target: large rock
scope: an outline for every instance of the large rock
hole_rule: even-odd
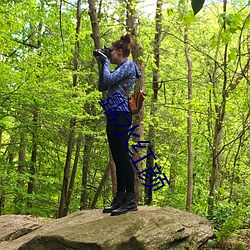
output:
[[[77,249],[86,250],[141,250],[188,249],[192,246],[195,250],[204,242],[213,235],[213,232],[210,223],[202,217],[170,207],[165,207],[161,208],[153,207],[139,206],[137,211],[117,216],[110,216],[110,214],[103,214],[101,209],[78,211],[66,217],[58,219],[46,224],[35,230],[23,236],[13,240],[8,239],[0,244],[0,250],[73,250]]]
[[[35,217],[28,215],[3,215],[1,216],[0,217],[0,242],[5,241],[11,241],[29,233],[37,229],[43,225],[49,219]]]

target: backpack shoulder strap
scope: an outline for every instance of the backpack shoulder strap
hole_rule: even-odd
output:
[[[124,83],[124,87],[127,98],[129,98],[129,93],[127,84],[125,79]]]

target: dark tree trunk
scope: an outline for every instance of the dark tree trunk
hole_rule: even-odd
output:
[[[96,10],[95,1],[93,0],[88,0],[89,8],[89,14],[91,22],[92,29],[92,33],[91,36],[94,42],[94,48],[99,49],[101,48],[100,31],[99,27],[99,23],[101,15],[100,12],[101,14],[102,1],[100,1],[99,6],[98,16],[97,17]],[[113,161],[113,160],[110,148],[109,149],[109,159],[111,170],[112,190],[113,195],[115,195],[116,191],[116,167],[114,162]],[[102,92],[102,100],[105,100],[106,98],[106,92]],[[101,70],[101,66],[99,62],[98,65],[99,71]],[[98,20],[99,18],[99,22]]]
[[[156,9],[156,14],[155,18],[156,26],[156,31],[154,41],[154,52],[155,66],[153,70],[153,95],[151,99],[152,103],[150,111],[150,117],[154,117],[157,113],[155,103],[157,103],[158,95],[159,70],[160,64],[160,45],[161,41],[162,19],[162,11],[163,1],[161,0],[157,0]],[[150,146],[153,152],[155,152],[155,126],[151,125],[149,127],[149,138],[150,142],[149,146]],[[149,206],[152,202],[152,191],[148,196],[149,189],[150,188],[145,186],[145,201],[144,203]],[[154,167],[154,158],[151,154],[147,159],[146,166],[146,168],[150,167]],[[148,182],[152,181],[153,175],[149,177]],[[150,154],[149,148],[146,154]]]
[[[64,212],[66,208],[66,200],[67,196],[68,186],[70,176],[70,166],[73,148],[74,147],[73,142],[74,144],[74,129],[75,123],[74,119],[71,119],[70,124],[70,130],[69,134],[67,150],[66,161],[64,169],[64,174],[63,183],[61,191],[60,205],[59,206],[58,218],[60,218],[64,216]]]
[[[103,176],[99,185],[95,193],[95,195],[91,205],[91,209],[95,209],[96,203],[101,192],[102,188],[103,187],[106,180],[108,176],[110,168],[110,163],[109,163],[106,168],[104,172]]]
[[[64,175],[61,193],[61,195],[58,214],[58,218],[65,216],[65,211],[67,211],[67,207],[66,205],[68,189],[70,175],[70,171],[72,155],[73,150],[74,146],[75,128],[76,119],[72,118],[70,122],[70,130],[68,140],[67,152],[65,165],[64,170]],[[74,53],[74,71],[77,71],[79,67],[79,48],[80,46],[79,39],[81,19],[81,0],[77,1],[76,32],[75,48]],[[74,88],[77,84],[77,74],[73,74],[73,86]]]
[[[87,209],[88,205],[87,204],[87,187],[88,181],[89,163],[90,155],[91,151],[91,147],[93,142],[93,137],[89,135],[85,135],[85,139],[84,150],[83,158],[82,177],[82,185],[81,204],[81,209]]]
[[[27,139],[25,135],[22,135],[20,141],[19,155],[18,164],[18,170],[19,176],[18,183],[22,188],[24,185],[24,180],[22,178],[23,173],[24,175],[25,169],[26,153],[26,141]]]
[[[32,194],[34,190],[34,177],[33,177],[35,174],[35,167],[37,159],[37,140],[36,136],[37,128],[38,116],[38,112],[36,111],[34,111],[33,118],[33,125],[32,140],[32,144],[31,161],[32,163],[30,167],[30,173],[31,177],[29,177],[28,188],[28,194]],[[28,202],[28,206],[31,207],[32,207],[32,203],[30,202]]]
[[[68,212],[71,199],[71,197],[74,185],[75,178],[77,170],[77,167],[79,159],[81,145],[82,139],[82,134],[80,133],[77,140],[76,149],[75,157],[73,166],[71,175],[70,180],[69,186],[66,199],[66,204],[63,215],[66,216]]]
[[[224,51],[224,55],[223,68],[224,74],[222,94],[222,102],[219,108],[217,105],[216,110],[217,116],[215,121],[214,130],[213,148],[212,155],[213,156],[212,161],[212,165],[210,181],[210,190],[208,202],[208,213],[211,217],[213,209],[215,196],[214,198],[214,196],[215,190],[217,186],[218,178],[219,173],[221,164],[221,153],[220,151],[222,143],[222,136],[223,124],[225,113],[226,104],[226,100],[227,74],[227,58],[228,44],[225,44]],[[227,0],[223,0],[223,12],[226,13],[227,9]],[[224,28],[223,26],[224,32],[226,29],[226,21],[224,17]]]
[[[133,60],[137,63],[138,67],[142,74],[142,77],[136,82],[135,87],[135,91],[140,90],[145,91],[145,83],[144,72],[145,66],[143,61],[141,58],[143,54],[143,50],[138,41],[136,10],[137,0],[127,0],[127,16],[126,23],[127,31],[131,36],[133,40],[132,47],[132,52]],[[144,126],[139,122],[143,121],[144,115],[144,103],[143,106],[139,113],[140,114],[133,115],[133,119],[132,126],[140,125],[133,132],[141,137],[133,137],[134,144],[138,144],[138,140],[143,140],[144,134]],[[135,191],[138,203],[142,202],[142,189],[141,178],[140,180],[135,173]],[[138,153],[133,154],[133,160],[136,161],[142,158],[142,148],[138,148]],[[138,171],[142,171],[142,161],[137,163]]]

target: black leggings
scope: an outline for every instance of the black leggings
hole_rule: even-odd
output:
[[[117,188],[117,192],[134,192],[134,171],[133,167],[130,162],[129,154],[127,150],[126,143],[128,132],[123,135],[119,137],[115,134],[115,130],[118,135],[124,132],[130,128],[130,126],[125,127],[121,127],[115,126],[115,124],[124,125],[128,125],[127,117],[132,124],[132,114],[129,112],[119,111],[120,116],[116,116],[117,121],[114,120],[110,121],[107,120],[107,124],[106,129],[109,145],[112,153],[112,156],[116,166]],[[124,116],[125,112],[128,114]]]

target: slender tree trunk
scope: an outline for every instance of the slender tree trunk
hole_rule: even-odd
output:
[[[2,213],[2,209],[4,205],[4,194],[3,190],[0,189],[0,216]],[[2,128],[0,128],[0,151],[2,148],[2,132],[3,134]],[[0,188],[3,184],[3,178],[0,178]]]
[[[67,211],[66,201],[67,201],[68,188],[70,175],[70,171],[71,163],[73,148],[74,148],[75,128],[76,119],[75,118],[71,118],[70,125],[70,130],[68,140],[67,152],[65,165],[64,170],[64,175],[60,201],[58,214],[58,218],[65,216],[65,211]],[[79,49],[80,45],[79,40],[80,29],[81,19],[81,0],[77,1],[76,32],[75,48],[74,53],[74,71],[77,71],[79,67]],[[73,74],[73,86],[74,88],[77,84],[77,74]]]
[[[187,128],[187,135],[188,155],[188,187],[187,192],[186,207],[186,211],[191,212],[192,199],[193,189],[193,161],[192,140],[192,108],[191,104],[192,98],[192,62],[189,51],[188,36],[188,28],[186,25],[185,30],[184,40],[185,44],[185,51],[186,59],[188,67],[188,97],[189,103],[188,107]]]
[[[240,138],[236,154],[234,158],[234,162],[232,171],[232,175],[230,183],[230,191],[229,198],[228,202],[230,203],[232,201],[233,189],[234,185],[235,177],[236,166],[240,151],[242,144],[242,139],[243,139],[241,136]]]
[[[15,151],[13,150],[14,146],[16,143],[16,142],[15,138],[11,135],[10,140],[10,146],[8,146],[7,152],[8,150],[8,155],[6,161],[7,159],[8,164],[11,164],[9,165],[13,164],[13,161],[15,157]]]
[[[127,0],[127,16],[126,23],[127,31],[132,37],[133,42],[131,48],[132,46],[132,52],[133,60],[137,63],[138,67],[142,74],[142,77],[136,82],[134,90],[140,90],[145,91],[145,83],[144,72],[145,66],[143,61],[141,58],[143,54],[143,49],[138,42],[137,21],[136,15],[136,11],[137,1],[135,0]],[[134,137],[133,139],[135,143],[133,144],[139,144],[137,143],[139,140],[143,140],[144,134],[144,126],[139,122],[143,121],[144,115],[144,104],[139,114],[133,115],[133,119],[132,126],[140,125],[133,132],[141,137]],[[142,189],[141,178],[140,180],[135,173],[135,191],[138,203],[142,202]],[[143,157],[142,154],[142,148],[138,148],[138,153],[134,153],[132,157],[134,161],[136,161]],[[142,171],[142,161],[137,163],[138,171]]]
[[[89,14],[91,22],[92,29],[92,33],[91,36],[94,41],[94,46],[96,49],[100,49],[101,47],[100,34],[98,18],[97,19],[96,10],[95,1],[93,0],[88,0],[89,8]]]
[[[79,0],[77,2],[77,8],[76,25],[76,33],[75,37],[76,39],[75,43],[74,58],[74,70],[77,71],[79,67],[79,61],[80,57],[79,52],[80,45],[79,38],[81,23],[81,11],[82,13],[81,6],[82,2],[83,1]],[[78,75],[76,74],[74,74],[73,77],[73,86],[74,88],[77,84],[77,79]]]
[[[103,187],[106,180],[108,176],[110,168],[111,168],[110,165],[110,161],[109,164],[108,163],[107,167],[104,172],[103,176],[99,185],[96,192],[95,191],[95,195],[91,205],[91,209],[95,209],[96,204],[99,196],[101,192],[102,188]]]
[[[2,214],[2,209],[4,208],[5,200],[5,196],[3,191],[1,189],[0,192],[0,217]]]
[[[169,189],[174,190],[176,187],[176,176],[177,176],[176,172],[176,168],[175,164],[171,164],[170,167],[170,172]],[[178,139],[177,141],[176,139],[169,150],[170,152],[174,152],[174,150],[177,146],[178,148]],[[178,125],[175,118],[173,117],[171,117],[173,126],[177,128],[178,126]],[[174,101],[175,92],[173,91],[171,92],[173,93],[172,95],[171,102],[172,106],[176,105]],[[175,162],[176,160],[176,156],[171,154],[171,162]],[[169,137],[172,137],[172,134],[170,134]]]
[[[216,109],[217,113],[217,116],[215,122],[214,130],[213,151],[213,157],[210,181],[210,190],[208,202],[208,213],[211,217],[212,213],[214,204],[214,192],[217,186],[219,171],[220,171],[221,159],[221,153],[220,151],[222,143],[222,136],[223,124],[225,112],[226,105],[227,91],[226,92],[227,84],[227,58],[228,44],[225,44],[224,53],[223,71],[224,71],[223,75],[224,75],[223,83],[222,96],[222,102],[219,108]],[[223,12],[226,13],[227,8],[227,0],[223,0]],[[226,29],[226,22],[224,18],[224,28],[223,26],[224,32]]]
[[[80,131],[77,141],[76,146],[76,150],[74,162],[70,179],[69,187],[67,192],[66,201],[66,205],[64,211],[63,216],[66,216],[68,212],[71,199],[71,197],[74,185],[75,178],[77,170],[77,167],[79,159],[81,145],[82,139],[82,135]]]
[[[20,141],[19,155],[18,164],[18,172],[20,175],[18,176],[20,176],[18,180],[18,184],[22,187],[24,186],[24,181],[21,176],[22,175],[24,174],[25,170],[26,153],[27,148],[26,143],[26,141],[27,139],[25,135],[22,135]]]
[[[37,148],[38,146],[37,141],[37,137],[38,123],[39,113],[38,109],[35,105],[33,112],[32,110],[33,115],[33,119],[32,138],[32,146],[31,159],[31,163],[32,163],[29,169],[29,172],[31,176],[29,178],[28,187],[28,191],[27,189],[28,194],[32,194],[34,191],[34,179],[36,167],[35,167],[37,160]],[[43,35],[42,36],[43,21],[40,21],[38,27],[37,34],[38,38],[37,39],[37,46],[41,48],[41,39]],[[35,27],[31,22],[30,25],[30,42],[31,44],[35,42],[35,35],[34,37],[35,31]],[[44,1],[42,0],[40,2],[40,10],[44,10]],[[27,204],[28,207],[32,207],[32,203],[28,199]],[[40,80],[39,74],[36,78],[38,83]],[[38,63],[38,67],[41,68],[41,65],[39,61]],[[35,97],[34,98],[34,105],[36,104]],[[38,55],[41,56],[41,52],[38,52]]]
[[[97,18],[95,2],[94,0],[88,0],[89,8],[89,14],[91,22],[92,29],[92,33],[91,36],[94,42],[94,48],[96,49],[100,49],[101,47],[100,32],[98,18],[100,19],[101,15],[101,9],[102,1],[100,1],[99,6],[98,16]],[[115,195],[117,187],[116,184],[116,167],[114,162],[113,161],[112,154],[110,148],[109,149],[109,162],[110,162],[109,166],[111,167],[111,172],[110,170],[111,175],[112,185],[112,194]],[[106,92],[102,92],[102,100],[104,100],[108,97],[106,97]],[[101,66],[99,62],[98,65],[99,71],[101,70]]]
[[[81,209],[87,209],[88,206],[87,201],[87,187],[88,181],[89,163],[90,155],[91,151],[91,147],[94,139],[91,135],[85,135],[85,142],[83,155],[83,159],[82,176],[82,185],[81,204]]]
[[[0,128],[0,150],[2,147],[2,132],[3,134],[2,128]]]
[[[25,167],[26,157],[27,144],[26,146],[27,140],[26,135],[22,134],[20,140],[19,154],[18,159],[18,173],[19,175],[17,181],[19,187],[18,187],[16,195],[14,199],[15,209],[14,207],[15,213],[16,214],[20,214],[23,212],[21,206],[21,204],[25,203],[22,190],[25,184],[24,180],[22,176],[25,172],[26,171]]]
[[[31,159],[32,165],[30,167],[30,174],[33,176],[29,177],[28,188],[28,193],[31,194],[33,193],[34,189],[34,177],[33,177],[35,174],[35,166],[37,159],[37,144],[36,137],[33,133],[32,142],[32,152]]]
[[[2,213],[2,209],[4,206],[4,201],[5,199],[4,192],[1,188],[0,191],[0,216]],[[2,147],[2,132],[3,132],[1,128],[0,129],[0,150]],[[0,178],[0,186],[3,186],[3,178]]]
[[[73,148],[74,146],[74,129],[75,123],[74,119],[71,119],[70,124],[70,130],[69,134],[67,150],[66,161],[64,169],[63,185],[62,186],[60,202],[58,216],[58,218],[60,218],[64,216],[64,212],[66,208],[66,200],[67,196],[68,186],[70,176],[70,166]]]
[[[35,167],[37,159],[37,140],[36,136],[37,128],[38,117],[38,113],[35,109],[33,116],[33,126],[34,126],[32,134],[32,146],[31,161],[32,163],[29,170],[31,177],[29,177],[28,188],[28,194],[32,194],[34,190],[34,177],[33,177],[35,174]],[[29,201],[27,205],[29,206],[27,207],[32,207],[32,203]]]
[[[155,24],[156,22],[156,31],[154,41],[154,54],[155,66],[153,69],[153,94],[151,100],[152,100],[152,104],[150,112],[150,117],[154,117],[156,114],[156,108],[155,103],[157,102],[158,96],[159,69],[160,65],[160,45],[161,41],[162,19],[162,11],[163,1],[161,0],[157,0],[156,9]],[[155,152],[155,128],[156,124],[149,126],[149,138],[150,142],[149,146],[150,146],[153,152]],[[150,188],[145,186],[145,201],[144,203],[149,206],[152,202],[152,191],[148,196],[149,189]],[[154,167],[154,158],[151,154],[147,159],[146,166],[146,168],[150,167]],[[148,182],[152,181],[153,177],[152,175],[148,180]],[[146,154],[150,154],[150,150],[148,149]]]
[[[82,175],[82,183],[81,204],[81,208],[79,209],[87,209],[88,205],[87,200],[87,185],[88,181],[89,163],[89,157],[91,150],[91,145],[94,139],[91,135],[86,135],[85,137],[84,154],[83,160]],[[94,43],[94,48],[99,49],[101,48],[99,25],[98,18],[96,12],[96,8],[95,1],[93,0],[88,0],[89,8],[89,14],[91,22],[92,31],[91,38],[93,39]],[[93,109],[93,107],[90,109],[89,105],[85,105],[85,110],[87,110],[90,114]],[[91,84],[94,80],[92,74],[91,74],[89,78],[89,83]],[[102,95],[103,101],[106,97],[106,95],[103,91]],[[99,13],[101,10],[101,3],[102,5],[101,1],[99,7]],[[91,72],[94,72],[94,68],[93,66],[91,68]],[[93,57],[93,63],[91,64],[94,65],[94,61],[95,59]],[[100,64],[98,64],[99,68],[101,71]]]

